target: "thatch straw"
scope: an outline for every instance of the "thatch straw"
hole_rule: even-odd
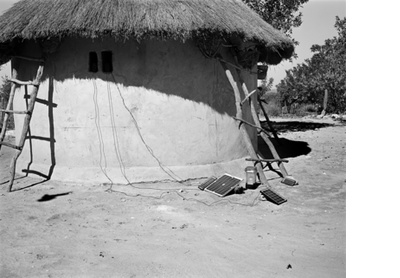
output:
[[[197,38],[205,33],[221,36],[237,35],[246,40],[255,41],[269,52],[275,52],[281,58],[289,58],[293,52],[293,44],[288,38],[261,19],[258,15],[239,0],[21,0],[0,16],[0,43],[5,44],[15,41],[30,39],[43,39],[53,37],[77,36],[87,38],[96,38],[109,35],[118,39],[135,38],[139,40],[150,37],[161,39],[175,39],[184,41],[188,39]]]

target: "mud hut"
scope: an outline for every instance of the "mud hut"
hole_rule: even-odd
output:
[[[222,62],[230,69],[234,81],[240,83],[240,78],[250,91],[257,87],[257,62],[276,64],[292,55],[294,47],[289,39],[266,23],[255,13],[239,0],[21,0],[0,16],[0,58],[2,63],[11,60],[12,77],[26,81],[35,79],[39,59],[44,59],[44,69],[30,126],[30,133],[17,165],[17,170],[59,180],[103,182],[132,182],[203,177],[221,174],[237,167],[243,172],[243,158],[249,156],[244,140],[234,119],[238,108]],[[15,98],[15,110],[24,110],[31,89],[27,86],[18,86]],[[15,115],[16,139],[21,135],[22,119]],[[250,109],[243,107],[243,118],[251,122]],[[254,130],[247,129],[255,148],[257,135]]]

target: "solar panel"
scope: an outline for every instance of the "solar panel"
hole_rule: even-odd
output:
[[[229,193],[242,181],[242,179],[232,176],[228,174],[225,174],[219,178],[206,187],[204,190],[222,197],[226,196]]]
[[[268,201],[270,201],[278,205],[279,205],[287,201],[287,200],[280,196],[276,193],[269,189],[265,189],[260,191],[262,195],[264,195]]]
[[[215,177],[211,177],[203,183],[198,186],[199,189],[202,190],[203,190],[215,181],[218,179]]]

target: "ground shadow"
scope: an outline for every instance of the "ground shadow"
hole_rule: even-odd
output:
[[[311,122],[293,121],[270,121],[273,128],[277,133],[293,132],[300,131],[316,130],[317,129],[327,127],[334,126],[334,124],[324,123]],[[268,131],[273,133],[273,131],[269,126],[266,121],[262,122],[261,123],[262,127]]]
[[[297,157],[302,155],[306,155],[311,152],[311,148],[309,146],[307,142],[301,141],[295,141],[283,138],[276,139],[271,137],[270,140],[273,144],[276,150],[280,157],[280,158],[284,158]],[[268,146],[260,136],[258,139],[258,150],[261,155],[265,159],[272,159],[274,158]]]
[[[300,156],[302,155],[306,155],[311,152],[311,148],[309,146],[307,142],[301,141],[295,141],[283,138],[270,138],[270,140],[275,147],[276,151],[281,159]],[[272,153],[270,149],[263,139],[259,135],[258,140],[258,152],[260,156],[264,159],[273,159],[275,158]],[[268,167],[269,170],[276,173],[282,179],[284,176],[281,169],[277,169],[273,166],[277,166],[277,164],[267,163],[262,168]]]
[[[56,194],[47,194],[43,195],[40,199],[36,200],[39,202],[43,202],[50,201],[57,198],[58,197],[68,195],[72,193],[71,191],[68,192]]]
[[[49,180],[47,179],[39,181],[38,181],[30,184],[26,186],[21,187],[16,189],[12,189],[12,192],[22,191],[26,189],[28,189],[35,186],[46,182],[47,181]],[[23,176],[19,178],[14,179],[16,180],[15,181],[19,179],[23,179],[28,177],[27,176]]]

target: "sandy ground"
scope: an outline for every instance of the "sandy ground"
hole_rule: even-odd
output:
[[[12,193],[7,193],[8,165],[11,155],[10,148],[2,147],[0,154],[0,277],[319,277],[346,277],[346,127],[330,120],[302,119],[277,119],[277,123],[288,122],[287,126],[278,124],[284,145],[292,145],[291,153],[280,152],[289,159],[286,169],[301,183],[296,186],[288,186],[281,183],[278,175],[271,171],[265,171],[273,190],[289,200],[280,206],[261,200],[259,190],[246,190],[244,194],[236,194],[221,198],[213,194],[201,191],[197,187],[203,180],[196,180],[183,183],[163,183],[124,185],[108,185],[85,186],[21,177],[17,179]]]

